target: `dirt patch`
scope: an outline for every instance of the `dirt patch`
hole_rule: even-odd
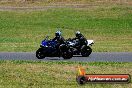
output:
[[[119,5],[123,5],[130,6],[132,5],[132,1],[130,0],[0,0],[0,10],[43,10],[51,8],[87,8],[91,7],[89,8],[93,7],[108,6]]]

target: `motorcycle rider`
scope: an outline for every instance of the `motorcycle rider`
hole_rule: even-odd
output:
[[[60,31],[56,31],[58,32],[55,32],[55,38],[53,38],[53,41],[57,41],[56,47],[58,51],[59,52],[60,52],[60,48],[62,44],[65,44],[65,39],[61,36],[61,32]]]
[[[64,43],[65,39],[61,36],[61,32],[59,31],[58,30],[55,34],[55,38],[53,38],[53,41],[57,41],[58,44],[61,45],[59,44],[64,44],[65,42]]]
[[[82,46],[87,44],[87,40],[82,34],[80,31],[76,31],[75,35],[77,36],[71,40],[78,40],[79,41],[77,45]]]

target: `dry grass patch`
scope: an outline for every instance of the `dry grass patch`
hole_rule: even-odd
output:
[[[85,68],[87,73],[90,74],[128,74],[132,75],[132,64],[130,63],[125,63],[107,62],[89,62],[91,63],[85,62],[66,62],[68,61],[61,62],[57,62],[33,61],[17,61],[19,60],[9,61],[1,60],[0,63],[0,87],[3,88],[11,88],[9,87],[16,88],[21,87],[25,88],[30,87],[34,88],[38,87],[53,88],[63,88],[61,87],[69,88],[73,88],[80,87],[85,88],[83,87],[97,88],[101,88],[99,87],[106,88],[115,88],[115,86],[119,86],[117,87],[122,88],[128,87],[131,88],[132,86],[132,84],[110,84],[89,84],[82,86],[80,86],[77,84],[75,79],[78,71],[77,70],[77,66],[79,66],[79,65]]]
[[[75,5],[83,7],[86,7],[88,5],[113,5],[111,4],[116,5],[114,4],[123,5],[132,5],[132,1],[130,0],[1,0],[0,3],[1,6],[21,6],[19,7],[30,6],[28,7],[32,6],[30,7],[35,6],[44,6],[51,5],[49,6],[53,5],[56,6],[60,5],[58,6],[62,5],[60,6],[67,5]]]

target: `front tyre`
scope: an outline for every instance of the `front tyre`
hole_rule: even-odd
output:
[[[41,49],[40,47],[36,52],[36,56],[38,59],[42,59],[45,58],[43,51],[42,47]]]
[[[91,47],[87,46],[83,46],[85,47],[82,47],[81,51],[81,55],[84,57],[88,57],[92,52],[92,51]]]

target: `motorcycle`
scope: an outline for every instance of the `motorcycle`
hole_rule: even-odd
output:
[[[64,59],[68,59],[72,58],[73,55],[72,54],[68,45],[66,44],[62,44],[59,46],[58,47],[57,41],[54,41],[50,39],[49,41],[48,37],[48,35],[41,43],[40,47],[36,52],[36,56],[38,59],[42,59],[46,57],[63,57]]]
[[[73,55],[82,55],[84,57],[88,57],[92,52],[92,48],[91,47],[94,43],[94,41],[92,40],[87,40],[84,45],[81,46],[79,43],[80,41],[78,39],[72,40],[73,39],[69,39],[67,40],[69,47],[70,45],[71,52],[72,50]]]

